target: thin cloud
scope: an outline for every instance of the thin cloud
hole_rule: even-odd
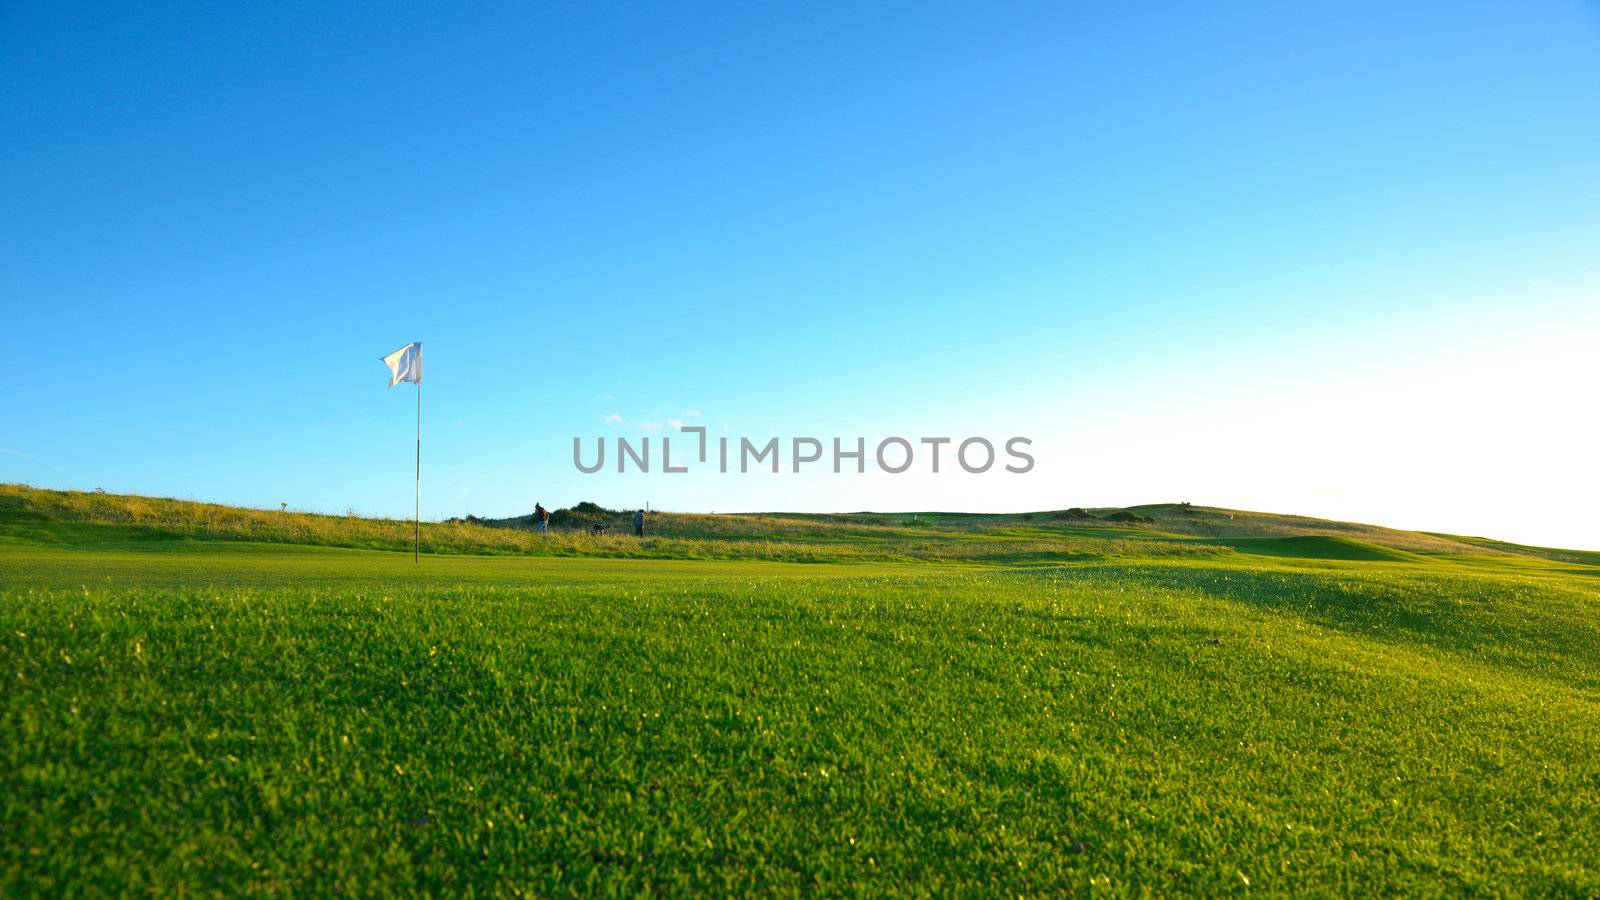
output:
[[[701,418],[702,414],[700,410],[696,409],[690,409],[685,411],[684,416],[687,418]]]
[[[648,421],[640,423],[640,427],[645,430],[653,432],[659,430],[661,423],[652,421]]]
[[[680,419],[668,418],[666,421],[667,425],[675,429],[681,430],[684,425],[684,421]]]
[[[620,414],[612,413],[602,417],[602,421],[603,421],[609,424],[622,424],[625,420]]]
[[[35,458],[32,454],[10,448],[0,448],[0,456],[4,456],[18,459],[31,460]]]

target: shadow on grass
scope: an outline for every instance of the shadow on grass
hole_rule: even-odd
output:
[[[1600,673],[1593,664],[1600,656],[1600,630],[1593,626],[1598,597],[1581,585],[1564,585],[1547,578],[1490,577],[1476,573],[1459,574],[1443,569],[1384,567],[1383,571],[1222,568],[1179,565],[1090,565],[1029,573],[1053,582],[1100,584],[1109,579],[1122,582],[1128,589],[1189,592],[1297,616],[1311,623],[1379,641],[1422,646],[1560,681],[1583,690],[1600,690]]]

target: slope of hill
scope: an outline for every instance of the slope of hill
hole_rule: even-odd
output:
[[[1489,548],[1445,535],[1400,530],[1380,526],[1318,519],[1300,516],[1197,506],[1186,504],[1154,504],[1132,507],[1135,511],[1152,519],[1156,528],[1175,533],[1210,538],[1325,536],[1357,540],[1380,547],[1421,553],[1452,554],[1479,552]],[[1544,555],[1541,550],[1505,543],[1494,549],[1504,552],[1532,555]]]
[[[820,514],[718,514],[652,513],[646,541],[633,538],[625,514],[615,513],[611,533],[595,535],[582,528],[533,533],[528,517],[422,523],[422,551],[432,553],[730,559],[739,558],[800,561],[929,561],[1013,565],[1152,555],[1192,556],[1237,553],[1311,559],[1332,558],[1407,561],[1475,556],[1510,557],[1530,566],[1547,562],[1597,564],[1600,553],[1552,549],[1284,515],[1171,504],[1131,507],[1127,511],[1148,522],[1112,520],[1117,509],[1092,510],[1092,517],[1065,511],[1007,514],[974,514],[941,512]],[[0,483],[0,540],[113,545],[154,541],[242,541],[383,550],[409,550],[414,529],[410,521],[253,509],[183,500],[42,489]]]

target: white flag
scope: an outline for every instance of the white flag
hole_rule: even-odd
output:
[[[412,342],[381,359],[387,365],[391,372],[390,388],[402,382],[420,383],[422,375],[421,356],[421,342]]]

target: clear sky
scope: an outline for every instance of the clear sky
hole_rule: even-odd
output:
[[[0,480],[407,517],[412,505],[414,388],[388,389],[379,357],[414,339],[424,341],[424,516],[507,515],[581,500],[693,510],[1028,509],[1184,500],[1600,549],[1600,10],[1583,3],[626,4],[52,3],[17,0],[0,6]],[[661,435],[674,419],[705,423],[716,436],[1030,436],[1037,465],[1030,474],[579,475],[571,463],[572,437]]]

